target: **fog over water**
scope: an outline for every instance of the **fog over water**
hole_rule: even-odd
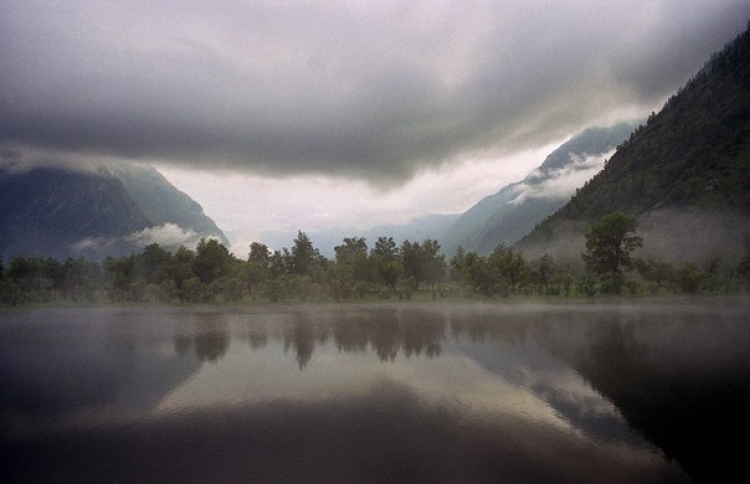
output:
[[[4,480],[109,481],[227,482],[240,480],[381,482],[386,481],[559,482],[705,482],[740,468],[739,450],[732,441],[746,422],[745,408],[750,402],[750,324],[747,300],[729,304],[685,302],[634,306],[615,303],[547,305],[430,305],[262,306],[229,311],[205,308],[43,310],[7,311],[0,314],[0,453]]]

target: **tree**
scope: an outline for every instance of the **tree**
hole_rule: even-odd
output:
[[[239,275],[240,279],[244,280],[246,286],[249,294],[253,294],[255,285],[264,282],[268,277],[272,255],[267,246],[258,242],[253,242],[250,246],[250,251],[247,262],[244,267],[244,270],[241,270]]]
[[[253,262],[258,265],[262,267],[267,267],[270,263],[271,253],[266,245],[258,242],[252,242],[250,246],[250,252],[248,257],[248,261]]]
[[[215,239],[201,239],[196,248],[196,253],[193,268],[195,273],[203,284],[208,285],[215,280],[221,277],[227,277],[231,275],[234,258],[229,252],[227,248]]]
[[[473,289],[488,297],[492,295],[494,291],[495,282],[491,276],[487,258],[479,255],[474,252],[470,252],[465,255],[464,276],[468,282],[472,285]]]
[[[370,253],[371,258],[378,282],[388,285],[395,293],[397,282],[402,273],[402,266],[399,262],[400,254],[395,242],[392,237],[379,237]]]
[[[145,247],[138,259],[137,263],[139,275],[145,279],[149,283],[158,283],[159,271],[164,266],[168,265],[172,257],[171,253],[164,249],[156,242]]]
[[[139,301],[146,283],[144,279],[138,276],[136,269],[136,256],[132,255],[118,258],[107,257],[104,262],[104,269],[109,281],[109,298],[114,301]]]
[[[194,251],[184,246],[180,246],[173,256],[172,256],[167,264],[161,266],[157,274],[157,281],[173,280],[177,289],[181,300],[187,300],[183,291],[184,284],[187,280],[197,277],[193,268],[196,256]]]
[[[434,289],[435,284],[443,280],[446,274],[446,268],[445,257],[440,250],[440,245],[437,240],[429,239],[425,239],[422,244],[422,263],[424,267],[424,271],[425,281],[431,285]]]
[[[531,267],[530,276],[532,283],[536,285],[537,291],[539,295],[544,295],[551,291],[559,293],[559,287],[555,288],[551,288],[551,285],[557,271],[557,268],[553,258],[549,254],[545,253],[542,257],[532,263]]]
[[[665,288],[670,290],[674,289],[673,284],[676,280],[676,276],[675,267],[671,263],[659,260],[652,257],[645,259],[635,259],[634,264],[638,272],[644,280],[653,284],[651,290],[656,293],[659,289]]]
[[[315,261],[319,254],[317,249],[315,249],[308,236],[303,231],[298,231],[298,235],[294,242],[291,253],[291,271],[297,274],[309,276],[313,276]]]
[[[445,257],[440,251],[440,244],[435,240],[429,239],[425,239],[422,243],[405,240],[401,246],[401,258],[405,277],[412,278],[416,281],[417,286],[423,282],[431,284],[434,288],[435,283],[441,281],[445,275]]]
[[[65,298],[74,301],[85,299],[92,301],[96,299],[97,287],[96,279],[101,279],[100,277],[98,264],[87,262],[82,256],[76,259],[68,258],[62,266],[64,276],[58,287],[60,294]]]
[[[350,297],[355,294],[359,297],[363,297],[367,288],[367,284],[371,279],[371,262],[368,258],[366,239],[361,237],[343,238],[343,244],[334,248],[336,260],[332,270],[332,279],[330,283],[330,288],[337,299]]]
[[[350,267],[352,279],[359,281],[365,281],[370,280],[368,256],[368,250],[365,238],[359,237],[343,238],[343,244],[334,248],[337,266]]]
[[[466,257],[465,249],[460,245],[459,245],[454,256],[450,259],[449,264],[450,273],[449,277],[452,282],[461,283],[465,279]]]
[[[401,257],[401,261],[403,268],[405,278],[413,278],[416,282],[417,286],[425,279],[424,270],[421,261],[421,245],[417,242],[412,243],[407,239],[402,242],[400,249]]]
[[[184,300],[195,303],[202,302],[209,302],[210,298],[210,293],[207,285],[202,282],[197,276],[183,281],[182,295]]]
[[[508,285],[507,289],[508,293],[513,292],[520,283],[526,271],[526,263],[521,253],[513,250],[512,248],[507,247],[503,244],[499,244],[488,258],[489,267],[493,278],[499,284],[505,283]]]
[[[678,265],[676,272],[677,285],[684,294],[698,294],[705,279],[705,275],[694,262],[683,262]]]
[[[633,261],[631,255],[635,250],[643,245],[643,240],[640,236],[634,235],[637,227],[637,221],[634,215],[618,211],[606,215],[593,224],[586,233],[586,252],[581,255],[588,269],[601,279],[609,291],[616,293],[620,293],[624,282],[623,271],[633,268]]]

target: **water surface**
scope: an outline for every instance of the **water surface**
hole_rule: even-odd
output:
[[[3,482],[527,482],[714,482],[743,468],[742,446],[733,439],[746,439],[750,398],[750,317],[745,302],[647,304],[639,307],[618,304],[520,305],[449,305],[269,307],[222,311],[208,308],[23,310],[0,313],[0,476]]]

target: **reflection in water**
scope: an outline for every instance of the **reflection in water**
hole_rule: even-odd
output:
[[[1,481],[171,481],[180,482],[283,481],[660,482],[713,481],[740,468],[739,450],[728,443],[733,430],[748,422],[744,410],[750,402],[750,328],[746,310],[699,306],[473,306],[391,306],[227,311],[193,309],[36,311],[0,315],[0,423]]]
[[[195,336],[194,344],[196,354],[202,362],[217,362],[226,352],[229,345],[229,338],[224,327],[219,323],[212,322],[203,327],[199,333]]]

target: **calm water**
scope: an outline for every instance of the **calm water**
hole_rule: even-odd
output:
[[[709,304],[586,305],[360,306],[297,308],[250,308],[228,313],[210,309],[114,309],[37,310],[0,313],[0,480],[4,482],[464,482],[581,483],[716,482],[738,470],[744,476],[750,393],[750,311],[746,303],[724,302]]]

